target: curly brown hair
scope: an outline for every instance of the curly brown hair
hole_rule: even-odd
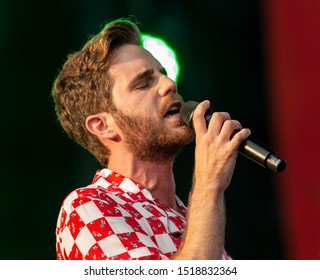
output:
[[[119,19],[106,24],[100,33],[94,36],[85,44],[81,50],[69,55],[60,72],[54,82],[52,90],[52,94],[54,101],[56,114],[63,128],[71,138],[90,152],[91,152],[102,165],[107,166],[110,152],[100,141],[97,137],[89,132],[86,128],[85,122],[88,116],[101,112],[107,112],[113,109],[112,97],[110,91],[112,83],[108,74],[108,70],[112,61],[112,55],[116,49],[125,44],[133,44],[142,46],[141,34],[136,23],[129,19]]]

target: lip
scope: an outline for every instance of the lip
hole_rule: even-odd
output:
[[[182,106],[182,102],[178,100],[176,101],[175,101],[171,103],[167,106],[165,111],[163,117],[166,117],[167,113],[169,112],[172,107],[177,107],[180,114],[180,111]]]

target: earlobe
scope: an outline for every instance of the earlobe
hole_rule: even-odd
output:
[[[86,127],[89,132],[95,135],[100,138],[110,139],[114,139],[118,137],[118,135],[116,131],[111,127],[109,123],[110,122],[109,118],[112,117],[106,113],[100,113],[98,114],[92,115],[86,118]]]

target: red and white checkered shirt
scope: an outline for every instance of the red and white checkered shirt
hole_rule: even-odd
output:
[[[176,252],[181,242],[181,235],[186,225],[186,215],[187,209],[177,196],[177,203],[181,210],[182,214],[170,208],[157,199],[144,187],[138,183],[108,169],[104,169],[97,172],[91,185],[72,191],[66,198],[63,203],[59,214],[56,231],[57,241],[56,245],[57,259],[88,259],[92,260],[113,259],[126,260],[141,259],[169,259],[172,254]],[[228,258],[226,252],[222,258]]]

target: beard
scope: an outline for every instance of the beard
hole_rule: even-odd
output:
[[[149,116],[144,115],[136,116],[130,116],[118,109],[112,114],[117,125],[121,130],[128,149],[131,152],[140,160],[159,163],[170,160],[173,160],[182,147],[194,140],[195,135],[194,130],[185,125],[182,120],[168,127],[168,123],[164,118],[160,118],[155,119]],[[174,131],[172,126],[176,125]]]

